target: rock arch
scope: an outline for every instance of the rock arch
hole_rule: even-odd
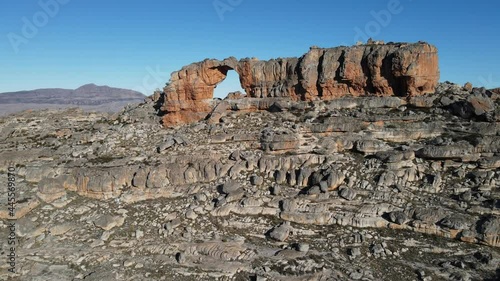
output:
[[[237,59],[232,57],[221,61],[211,59],[207,59],[199,63],[195,63],[184,67],[179,71],[172,73],[169,85],[164,88],[164,102],[162,109],[165,113],[164,124],[168,126],[184,124],[201,120],[209,114],[215,105],[213,99],[215,86],[223,81],[227,76],[228,71],[234,70],[239,74],[237,70]]]
[[[229,70],[233,70],[239,75],[241,86],[246,91],[246,98],[255,99],[286,99],[295,101],[330,100],[348,95],[353,96],[371,95],[380,96],[412,96],[433,93],[439,79],[437,48],[423,41],[414,44],[402,43],[378,44],[369,44],[349,47],[323,48],[312,47],[309,52],[299,58],[282,58],[265,61],[250,58],[239,60],[233,57],[223,60],[207,59],[201,62],[191,64],[172,74],[169,85],[164,88],[164,101],[161,108],[164,113],[163,121],[165,126],[173,126],[204,120],[216,105],[213,96],[215,86],[225,79]],[[273,104],[268,102],[263,104]]]

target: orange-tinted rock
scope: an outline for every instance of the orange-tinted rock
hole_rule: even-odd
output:
[[[227,99],[231,99],[229,100],[236,99],[240,99],[245,97],[245,95],[239,91],[235,91],[237,92],[232,92],[228,94]]]
[[[171,76],[170,82],[168,86],[164,88],[165,97],[162,109],[166,114],[163,119],[165,126],[179,125],[198,121],[206,117],[213,107],[212,102],[214,89],[216,85],[223,81],[226,77],[228,72],[236,62],[236,58],[230,58],[223,61],[213,60],[208,60],[183,67],[180,71],[174,72]]]
[[[222,61],[214,60],[207,60],[189,65],[177,72],[173,73],[169,84],[164,90],[165,96],[162,109],[166,114],[163,119],[165,127],[179,125],[198,121],[204,119],[216,105],[212,100],[215,86],[225,79],[229,70],[235,70],[240,77],[240,82],[247,95],[241,98],[288,98],[295,101],[329,100],[348,95],[357,96],[373,95],[378,96],[413,96],[433,93],[438,82],[439,76],[437,49],[426,43],[421,42],[413,44],[400,43],[394,44],[374,44],[349,47],[321,48],[314,47],[301,58],[284,58],[261,61],[257,59],[243,59],[239,61],[232,57]]]
[[[473,86],[470,82],[466,82],[464,85],[463,89],[464,87],[464,91],[465,90],[469,92],[471,92],[473,90]]]

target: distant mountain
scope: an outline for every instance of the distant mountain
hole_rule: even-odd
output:
[[[79,107],[85,110],[93,111],[116,112],[128,104],[135,103],[139,103],[144,100],[145,96],[141,93],[136,91],[105,86],[98,86],[94,84],[86,84],[74,90],[57,88],[49,89],[39,89],[27,91],[0,93],[0,115],[5,115],[29,109],[33,110],[75,107]]]

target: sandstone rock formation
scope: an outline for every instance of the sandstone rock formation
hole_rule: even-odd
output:
[[[238,60],[233,57],[221,61],[212,59],[186,66],[172,74],[169,85],[165,88],[162,109],[166,115],[163,120],[165,127],[194,122],[205,118],[216,105],[212,100],[214,88],[226,78],[228,71],[233,70],[238,73],[242,88],[246,91],[246,98],[283,98],[294,101],[329,100],[346,96],[416,96],[434,92],[439,76],[437,49],[426,43],[420,42],[413,44],[400,43],[384,44],[371,44],[349,47],[323,48],[312,47],[309,52],[299,58],[282,58],[265,61],[261,61],[254,58]],[[264,105],[259,109],[269,109]]]

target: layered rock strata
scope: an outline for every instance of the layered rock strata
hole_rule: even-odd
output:
[[[371,44],[348,47],[324,48],[312,47],[306,54],[299,58],[282,58],[263,61],[254,58],[238,60],[233,57],[221,61],[213,59],[191,64],[172,74],[169,84],[165,87],[161,109],[165,114],[163,121],[166,127],[198,121],[205,118],[214,108],[213,96],[214,88],[226,78],[228,71],[233,70],[239,75],[241,86],[245,90],[247,98],[282,98],[293,101],[329,100],[347,96],[417,96],[429,93],[433,93],[439,79],[438,57],[436,47],[426,43],[421,42],[413,44],[402,43],[382,44]]]

